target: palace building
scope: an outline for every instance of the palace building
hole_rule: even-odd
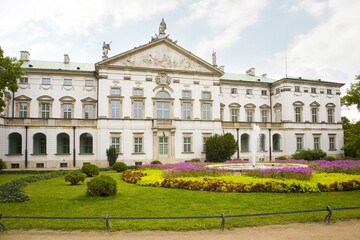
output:
[[[232,133],[239,142],[239,151],[235,153],[234,158],[249,159],[254,153],[258,162],[272,160],[280,156],[290,156],[301,149],[321,149],[329,155],[337,157],[343,156],[343,133],[340,109],[340,89],[344,84],[324,81],[319,79],[308,79],[288,77],[281,79],[271,79],[265,74],[257,76],[253,67],[244,74],[224,73],[224,67],[217,67],[215,52],[211,64],[182,48],[165,34],[166,24],[162,22],[157,35],[148,43],[120,54],[108,58],[109,44],[104,43],[102,60],[94,64],[71,62],[68,55],[64,55],[64,62],[56,62],[31,60],[29,52],[21,51],[21,57],[26,74],[19,82],[19,90],[6,96],[7,106],[0,116],[0,155],[9,169],[65,169],[78,168],[87,163],[92,163],[102,167],[108,166],[106,149],[113,145],[119,153],[118,160],[130,165],[148,164],[155,159],[165,163],[183,162],[194,158],[205,160],[205,140],[213,134]],[[260,127],[259,134],[254,134],[254,125]]]

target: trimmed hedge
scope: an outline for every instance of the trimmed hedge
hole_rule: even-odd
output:
[[[118,172],[121,172],[126,170],[127,169],[127,165],[125,163],[121,162],[117,162],[113,164],[112,168]]]
[[[57,172],[52,172],[21,178],[14,179],[11,181],[0,185],[0,202],[22,202],[30,200],[28,196],[26,195],[22,189],[25,186],[30,183],[48,179],[64,176],[67,172],[68,171],[55,171]]]
[[[6,168],[6,166],[3,160],[3,159],[0,158],[0,172],[1,170]]]
[[[150,163],[152,164],[162,164],[160,161],[156,160],[155,160]]]
[[[87,175],[87,177],[91,177],[99,175],[100,170],[99,169],[96,165],[92,164],[86,164],[82,167],[81,171]]]
[[[191,162],[200,162],[202,161],[198,158],[194,158],[189,161]]]
[[[323,160],[332,161],[336,161],[337,159],[335,157],[331,156],[327,156],[323,158]]]
[[[89,196],[111,196],[116,194],[117,192],[117,181],[109,176],[103,175],[99,175],[90,180],[87,184],[87,189],[86,194]]]
[[[85,178],[86,178],[86,174],[85,174],[78,170],[68,172],[65,176],[65,182],[70,182],[72,186],[73,185],[77,185],[80,182],[84,182]]]

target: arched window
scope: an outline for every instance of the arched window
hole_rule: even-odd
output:
[[[33,154],[46,154],[46,138],[45,134],[41,133],[36,133],[33,137]]]
[[[163,91],[160,91],[157,95],[156,97],[159,98],[170,98],[170,96],[167,92]]]
[[[80,153],[84,154],[88,154],[93,153],[93,138],[91,134],[89,133],[82,133],[80,137]]]
[[[265,151],[265,134],[261,134],[260,136],[260,140],[259,149],[261,151]]]
[[[273,137],[273,150],[276,151],[280,151],[281,149],[281,139],[279,134],[274,134]]]
[[[18,133],[10,133],[8,137],[8,153],[11,154],[21,154],[22,152],[22,138],[20,134]]]
[[[242,134],[241,137],[241,151],[247,152],[248,150],[249,152],[249,135],[247,134]]]
[[[57,135],[57,154],[68,154],[70,153],[69,136],[69,135],[65,133],[61,133]]]

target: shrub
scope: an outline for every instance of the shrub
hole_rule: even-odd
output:
[[[80,182],[84,182],[85,178],[86,178],[86,174],[85,174],[78,170],[68,172],[65,176],[65,182],[70,182],[72,186],[73,185],[77,185]]]
[[[6,166],[2,159],[0,157],[0,172],[3,168],[4,170]]]
[[[127,169],[127,165],[125,163],[121,162],[117,162],[112,166],[113,170],[116,170],[117,172],[121,172],[126,170]]]
[[[98,175],[100,176],[95,177],[88,182],[87,185],[87,189],[86,194],[89,196],[111,196],[116,194],[117,192],[117,181],[109,176],[103,175]]]
[[[92,177],[98,175],[99,175],[99,169],[96,165],[92,164],[86,164],[82,167],[81,171],[87,175],[87,177]]]
[[[109,165],[110,167],[114,165],[118,157],[118,153],[116,152],[116,148],[112,146],[110,146],[109,149],[106,150],[107,159],[109,163]]]
[[[208,138],[205,144],[206,144],[206,161],[209,162],[224,162],[230,158],[236,151],[238,149],[238,145],[237,142],[234,137],[231,133],[225,133],[227,134],[220,135],[216,134]]]
[[[322,159],[324,160],[330,161],[334,161],[337,159],[335,157],[331,156],[327,156]]]
[[[189,161],[191,162],[201,162],[199,158],[194,158]]]
[[[307,149],[309,150],[302,150],[299,152],[295,153],[292,157],[295,159],[303,159],[312,161],[315,160],[319,160],[323,159],[326,155],[327,154],[323,151],[319,149],[317,150],[313,150]]]
[[[281,157],[276,157],[275,160],[286,160],[288,159],[284,156],[279,156]]]
[[[154,161],[152,161],[151,164],[162,164],[160,161],[156,160]]]

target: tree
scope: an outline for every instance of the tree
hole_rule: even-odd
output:
[[[116,152],[116,148],[112,146],[110,146],[109,149],[106,150],[107,158],[110,167],[113,166],[116,161],[118,157],[118,153]]]
[[[360,121],[359,121],[355,123],[350,123],[350,122],[346,117],[342,117],[343,126],[344,132],[344,152],[346,156],[356,157],[360,157]]]
[[[227,134],[220,135],[216,134],[208,138],[205,144],[206,144],[206,160],[210,162],[224,162],[227,160],[236,152],[238,144],[234,137],[231,133],[225,133]]]
[[[21,78],[25,73],[25,69],[21,67],[24,61],[20,60],[15,59],[17,58],[4,57],[4,52],[0,46],[0,111],[1,113],[4,109],[6,103],[4,99],[5,96],[9,91],[16,92],[18,88],[17,79]]]
[[[360,81],[359,81],[355,83],[351,83],[350,87],[351,88],[346,90],[346,95],[341,98],[341,103],[347,106],[356,105],[358,110],[360,111]],[[359,75],[354,79],[359,80],[360,80],[360,75]]]

